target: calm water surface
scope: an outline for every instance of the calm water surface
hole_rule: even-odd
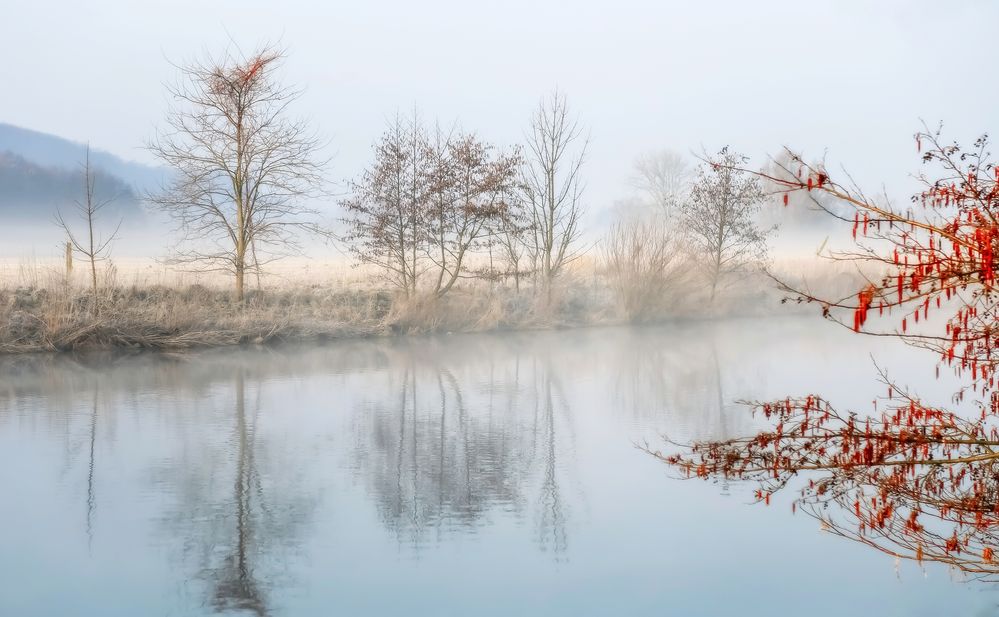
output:
[[[104,358],[30,357],[0,361],[0,616],[370,615],[654,615],[701,616],[744,615],[994,615],[999,597],[991,586],[966,582],[941,566],[923,570],[821,532],[812,518],[792,515],[786,497],[768,507],[750,505],[750,487],[679,481],[635,445],[667,433],[675,439],[718,438],[753,431],[754,423],[737,399],[823,391],[838,406],[867,408],[879,390],[871,357],[930,396],[946,390],[933,379],[933,360],[899,346],[859,339],[816,319],[781,322],[751,320],[637,329],[612,329],[345,342],[322,346]]]

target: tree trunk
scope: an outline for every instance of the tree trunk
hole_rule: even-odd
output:
[[[236,264],[235,273],[235,293],[237,302],[243,303],[244,297],[244,282],[245,268],[241,260]]]
[[[715,255],[711,281],[711,291],[709,299],[709,304],[713,304],[716,294],[717,287],[721,274],[721,259],[722,257],[720,251],[717,251]]]
[[[91,255],[90,262],[92,289],[93,303],[93,308],[95,315],[98,311],[98,284],[95,258]]]
[[[438,289],[436,293],[437,297],[442,297],[449,292],[459,278],[462,265],[463,258],[466,248],[462,247],[459,251],[454,266],[454,270],[450,273],[449,280],[442,286],[438,281]]]

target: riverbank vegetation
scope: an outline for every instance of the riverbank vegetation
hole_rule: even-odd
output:
[[[299,90],[281,84],[282,51],[267,47],[250,55],[221,55],[180,66],[179,84],[168,89],[174,105],[148,148],[170,173],[162,189],[146,196],[146,205],[176,225],[164,231],[163,266],[209,279],[212,283],[153,284],[131,280],[117,270],[113,241],[122,233],[115,221],[99,214],[110,203],[88,161],[83,161],[78,221],[60,217],[55,239],[65,236],[65,266],[19,277],[0,286],[0,353],[109,347],[178,348],[371,335],[571,327],[766,313],[779,308],[781,296],[770,279],[773,272],[798,278],[803,270],[770,250],[775,227],[764,223],[765,187],[757,176],[739,168],[747,159],[727,147],[696,166],[669,150],[641,157],[635,162],[634,199],[612,210],[612,220],[600,230],[587,229],[585,188],[588,130],[560,90],[543,97],[525,123],[523,143],[499,145],[466,128],[425,120],[418,111],[396,115],[372,145],[369,165],[340,192],[330,191],[322,141],[312,126],[292,115]],[[351,257],[359,282],[348,287],[302,274],[274,286],[269,276],[279,259],[307,260],[303,246],[318,239]],[[856,280],[860,273],[842,268],[814,271],[827,285]],[[321,211],[328,206],[341,213],[335,223],[322,221]],[[86,265],[86,286],[73,271],[76,260]]]
[[[665,276],[646,265],[623,274],[621,262],[609,260],[596,263],[579,263],[552,287],[550,296],[527,284],[517,291],[512,281],[504,283],[479,280],[462,283],[444,297],[426,294],[408,298],[382,286],[364,271],[349,279],[312,276],[264,283],[247,291],[243,301],[237,301],[230,288],[211,276],[193,284],[180,277],[165,283],[158,277],[141,278],[136,272],[117,273],[113,265],[100,279],[97,297],[83,279],[90,272],[76,272],[69,281],[55,266],[27,266],[0,285],[0,353],[79,350],[110,347],[169,349],[391,335],[563,328],[708,318],[738,315],[766,315],[789,311],[768,276],[761,271],[732,284],[710,309],[703,307],[709,291],[696,281],[682,280],[690,273]],[[848,287],[856,276],[845,268],[815,268],[813,263],[806,277],[824,286]],[[776,271],[801,274],[807,271],[802,262],[791,261],[775,264]],[[650,279],[663,283],[656,288]]]

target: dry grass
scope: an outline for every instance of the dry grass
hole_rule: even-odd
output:
[[[185,349],[199,347],[400,334],[574,327],[625,323],[633,319],[620,300],[620,281],[610,281],[607,272],[593,263],[579,262],[553,289],[551,299],[526,285],[519,294],[508,285],[475,280],[456,288],[444,298],[401,299],[381,288],[372,273],[355,270],[341,264],[315,263],[285,264],[285,269],[263,280],[263,289],[251,291],[243,304],[233,301],[227,278],[170,271],[152,262],[120,263],[105,269],[101,295],[96,304],[81,281],[68,280],[55,264],[26,262],[0,267],[0,353],[115,348]],[[715,303],[708,305],[703,287],[687,283],[668,290],[671,297],[658,319],[770,314],[788,309],[779,305],[780,295],[764,276],[738,277]],[[789,262],[774,265],[807,280],[814,289],[850,289],[859,279],[839,264],[824,262],[808,264]]]
[[[387,294],[344,291],[335,293],[313,289],[268,293],[252,292],[244,304],[235,304],[229,292],[193,285],[183,288],[159,286],[105,289],[95,308],[92,297],[74,287],[24,287],[0,290],[0,353],[74,350],[86,348],[126,347],[171,349],[318,338],[373,335],[379,333],[392,302]]]

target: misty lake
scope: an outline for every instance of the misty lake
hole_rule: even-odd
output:
[[[933,361],[897,343],[875,343],[813,317],[662,326],[351,341],[309,346],[121,356],[32,356],[0,360],[0,615],[6,616],[343,615],[677,615],[991,615],[999,610],[999,594],[990,586],[967,581],[941,566],[917,567],[821,532],[813,518],[791,514],[789,495],[777,495],[771,506],[751,505],[752,487],[679,480],[635,444],[659,445],[661,433],[680,440],[733,436],[753,430],[754,421],[738,399],[822,392],[836,405],[867,410],[879,389],[871,357],[933,396]]]

